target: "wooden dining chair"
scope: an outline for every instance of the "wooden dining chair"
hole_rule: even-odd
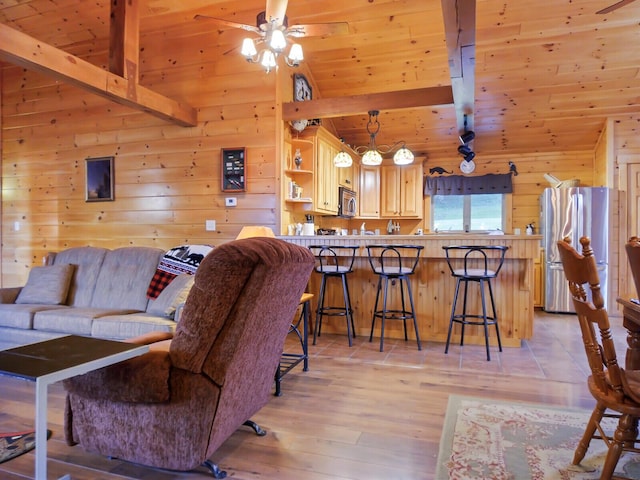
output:
[[[625,246],[625,248],[630,266],[633,279],[635,285],[637,298],[640,298],[640,238],[636,236],[631,236]]]
[[[619,459],[623,451],[640,452],[635,446],[638,441],[638,420],[640,416],[640,370],[625,371],[618,364],[608,316],[600,287],[600,281],[589,238],[583,236],[580,240],[582,247],[582,254],[578,253],[570,244],[568,239],[558,241],[557,245],[560,255],[580,326],[584,345],[591,373],[588,379],[589,390],[596,401],[596,405],[574,455],[573,464],[577,466],[585,456],[592,438],[602,439],[606,443],[608,450],[600,479],[611,479]],[[614,417],[619,418],[615,433],[611,435],[606,432],[601,425],[601,420],[605,417]]]

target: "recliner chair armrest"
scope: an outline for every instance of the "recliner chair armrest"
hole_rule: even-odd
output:
[[[134,337],[124,340],[124,342],[136,344],[141,345],[149,345],[153,343],[172,339],[174,334],[171,332],[157,332],[153,331],[155,332],[150,332]]]
[[[171,363],[168,351],[158,351],[154,350],[135,358],[82,375],[68,379],[63,382],[65,390],[83,397],[118,402],[145,403],[161,403],[170,400],[169,380],[171,367]]]

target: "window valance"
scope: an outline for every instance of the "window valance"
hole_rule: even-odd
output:
[[[488,174],[480,176],[474,176],[470,177],[459,175],[437,176],[425,176],[424,195],[456,195],[479,194],[501,194],[512,193],[512,173],[505,174]]]

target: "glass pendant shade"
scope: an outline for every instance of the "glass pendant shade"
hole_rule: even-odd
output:
[[[265,69],[268,73],[271,69],[276,67],[276,58],[273,52],[269,50],[264,50],[263,53],[261,64]]]
[[[340,151],[334,158],[334,166],[340,168],[346,168],[351,167],[353,163],[353,159],[352,158],[347,152],[344,151]]]
[[[292,44],[289,53],[288,57],[292,65],[296,66],[303,61],[304,57],[302,48],[300,44]]]
[[[277,52],[281,52],[285,49],[286,45],[286,40],[284,35],[282,31],[278,29],[273,30],[269,44],[270,48]]]
[[[362,164],[366,165],[375,166],[380,165],[383,159],[380,153],[376,150],[372,150],[370,149],[365,152],[362,158]]]
[[[256,49],[255,44],[251,38],[245,38],[243,41],[242,45],[241,54],[246,57],[249,58],[254,56],[258,53]]]
[[[413,163],[414,159],[413,153],[403,145],[400,149],[396,151],[393,158],[395,165],[405,165]]]

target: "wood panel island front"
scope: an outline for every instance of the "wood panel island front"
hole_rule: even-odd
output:
[[[446,342],[455,286],[442,247],[449,245],[505,245],[509,247],[503,267],[493,285],[500,330],[503,346],[520,347],[522,340],[531,339],[533,332],[534,308],[534,262],[539,256],[541,236],[466,234],[432,234],[419,235],[280,236],[284,240],[305,247],[312,245],[350,245],[359,246],[353,273],[348,278],[356,332],[360,336],[369,336],[378,278],[372,272],[367,257],[366,244],[394,244],[423,245],[424,247],[412,284],[420,336],[422,341]],[[328,317],[323,320],[323,332],[347,334],[344,317]],[[484,334],[480,326],[467,326],[465,330],[465,344],[484,344]],[[405,339],[402,322],[388,321],[385,327],[385,338]],[[334,305],[343,305],[342,290],[339,284],[332,284],[327,287],[327,301]],[[315,302],[319,289],[319,274],[313,272],[307,290],[315,295]],[[478,289],[469,289],[469,305],[471,309],[480,308]],[[452,345],[459,344],[460,326],[456,324],[452,338]],[[490,332],[491,346],[498,346],[493,328]],[[415,333],[408,327],[409,340],[415,340]],[[379,321],[373,336],[380,336]],[[398,301],[394,291],[390,298],[392,302]]]

